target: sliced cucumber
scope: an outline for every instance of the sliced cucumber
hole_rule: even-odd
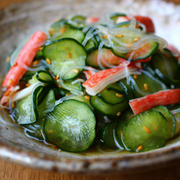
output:
[[[172,114],[170,112],[165,106],[159,106],[152,108],[152,110],[157,111],[163,114],[163,116],[167,119],[168,123],[168,128],[167,137],[168,139],[173,137],[175,133],[176,129],[176,120]]]
[[[49,73],[46,71],[41,70],[41,71],[36,72],[36,77],[38,81],[39,79],[39,81],[44,83],[51,84],[55,83],[55,82],[53,78],[50,73]]]
[[[110,16],[110,19],[116,24],[117,23],[117,19],[120,17],[124,17],[128,16],[124,13],[114,12],[116,13],[112,13]]]
[[[131,26],[131,20],[127,21],[126,21],[119,23],[115,24],[114,27],[115,28],[131,28],[130,26]],[[142,28],[138,22],[136,22],[136,28],[142,30]],[[133,26],[132,29],[133,28],[134,28]]]
[[[38,106],[38,97],[42,91],[43,87],[44,86],[38,86],[33,90],[32,94],[31,94],[20,100],[16,102],[16,105],[13,111],[13,114],[12,114],[14,118],[18,123],[19,124],[31,124],[37,121],[38,117],[37,104]]]
[[[128,50],[128,52],[126,53],[122,53],[119,49],[120,46],[121,48],[121,43],[125,43],[130,45],[128,46],[132,46],[135,42],[136,39],[143,39],[143,38],[148,36],[147,34],[139,31],[136,31],[132,29],[128,28],[125,28],[121,30],[121,35],[122,36],[118,37],[118,33],[113,41],[111,42],[113,43],[111,47],[113,52],[118,56],[128,60],[130,56],[132,56],[131,59],[133,61],[141,59],[145,59],[151,56],[158,48],[158,44],[156,41],[152,40],[147,41],[147,43],[142,45],[142,46],[135,50]],[[130,54],[134,53],[133,54],[133,55]]]
[[[131,81],[134,92],[135,97],[139,97],[146,96],[148,94],[154,93],[161,90],[165,90],[167,88],[165,84],[151,75],[150,73],[146,71],[142,71],[142,74],[140,75],[135,76],[137,77],[133,76],[132,75]]]
[[[75,15],[77,16],[73,16],[68,22],[68,24],[74,28],[79,29],[83,29],[85,26],[86,17],[81,15]]]
[[[118,82],[118,83],[121,87],[122,88],[123,88],[124,93],[125,93],[127,98],[129,99],[133,99],[134,97],[133,86],[131,81],[132,77],[130,76],[128,77],[123,79]]]
[[[122,125],[117,128],[117,136],[120,141],[122,141],[126,150],[131,151],[137,152],[142,151],[147,151],[158,148],[164,146],[167,140],[168,126],[167,120],[165,118],[160,112],[149,110],[138,115],[134,116],[128,120],[124,119],[123,120],[125,121]]]
[[[173,84],[177,85],[176,84],[180,83],[178,75],[179,71],[178,62],[174,56],[167,50],[162,51],[164,52],[158,52],[152,56],[151,63],[152,66],[155,72],[161,80],[165,82],[165,83],[169,85]]]
[[[90,39],[89,40],[85,46],[86,51],[89,53],[90,53],[94,50],[98,48],[98,44],[95,38],[93,37],[94,38]]]
[[[176,128],[175,135],[178,135],[180,132],[180,112],[178,112],[174,114],[176,121]]]
[[[121,115],[117,122],[116,127],[116,133],[117,141],[120,146],[125,148],[121,138],[122,132],[122,128],[127,122],[127,120],[128,122],[130,118],[131,119],[134,115],[132,111],[128,109],[128,111],[127,109],[124,113],[123,111],[122,117]]]
[[[86,57],[86,52],[83,46],[76,41],[76,40],[68,38],[64,38],[66,39],[61,39],[57,41],[56,41],[49,45],[45,47],[44,48],[44,55],[45,57],[50,59],[51,63],[49,66],[50,70],[56,75],[60,75],[62,78],[62,79],[66,80],[74,78],[80,73],[85,65]]]
[[[92,66],[96,68],[100,68],[100,64],[101,64],[106,67],[110,66],[117,65],[120,63],[120,59],[113,54],[111,50],[111,49],[106,48],[102,48],[101,51],[102,56],[101,56],[99,61],[101,62],[98,62],[98,57],[99,53],[100,53],[98,49],[95,49],[90,52],[87,57],[87,64],[90,66]]]
[[[98,96],[100,97],[107,103],[114,105],[114,104],[118,104],[124,101],[126,98],[125,94],[116,90],[108,88],[104,90],[99,93]]]
[[[56,37],[52,39],[54,41],[65,38],[71,38],[76,40],[80,43],[82,43],[82,41],[83,41],[85,36],[83,32],[81,30],[73,29],[69,29],[67,30]]]
[[[69,29],[70,29],[70,27],[67,23],[67,20],[65,19],[61,19],[52,24],[49,30],[49,32],[50,36],[54,38],[60,35]]]
[[[104,145],[108,147],[113,149],[117,149],[118,148],[123,150],[123,147],[119,145],[119,142],[118,144],[115,131],[116,129],[116,125],[118,125],[114,122],[112,123],[108,123],[105,127],[103,131],[102,137],[102,141]]]
[[[52,90],[50,90],[43,100],[41,104],[40,105],[39,104],[37,108],[39,116],[38,120],[34,123],[32,124],[24,125],[25,129],[25,133],[26,135],[31,137],[32,138],[37,138],[39,140],[45,140],[44,137],[43,130],[44,122],[44,118],[46,114],[52,111],[54,107],[55,101],[54,91]]]
[[[67,95],[68,93],[69,95],[69,91],[63,88],[56,87],[53,89],[55,94],[55,99],[57,100]]]
[[[122,102],[118,104],[112,105],[113,104],[109,104],[103,101],[100,97],[96,96],[92,96],[94,97],[91,97],[90,101],[94,108],[98,111],[105,115],[115,116],[119,116],[122,112],[128,108],[128,102],[129,101],[125,100]]]
[[[92,110],[94,109],[92,105],[90,103],[89,99],[84,96],[80,95],[72,95],[67,98],[69,101],[69,99],[73,99],[78,101],[86,103]],[[89,98],[90,98],[90,97],[89,96]]]
[[[68,80],[64,81],[61,81],[60,86],[65,89],[69,91],[73,94],[78,95],[83,95],[83,91],[82,86],[80,82],[75,80]]]
[[[36,72],[28,71],[27,71],[21,79],[20,81],[22,81],[26,82],[30,80],[30,78],[31,80],[33,76],[34,76]]]
[[[93,113],[87,104],[80,102],[76,100],[67,100],[62,103],[58,104],[51,113],[47,115],[45,124],[44,129],[46,136],[47,140],[61,148],[63,150],[73,152],[79,152],[88,149],[93,142],[95,137],[95,128],[96,122],[95,117]]]

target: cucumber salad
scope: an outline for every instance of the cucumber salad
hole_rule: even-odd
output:
[[[7,73],[2,84],[4,92],[0,101],[0,107],[6,108],[12,120],[21,126],[28,137],[44,142],[65,151],[72,152],[81,152],[97,145],[101,147],[113,150],[136,152],[143,152],[159,148],[165,146],[168,141],[180,133],[180,89],[179,52],[173,45],[169,45],[167,41],[155,34],[155,28],[151,18],[138,15],[137,16],[127,15],[123,13],[114,13],[103,16],[102,18],[94,17],[87,17],[80,15],[76,15],[70,18],[63,18],[58,20],[50,26],[49,35],[40,31],[35,32],[30,38],[23,41],[17,47],[10,55],[7,59]]]

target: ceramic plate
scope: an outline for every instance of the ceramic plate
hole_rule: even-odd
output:
[[[51,23],[61,17],[65,17],[78,14],[98,16],[102,16],[103,14],[118,11],[132,14],[150,15],[155,22],[157,34],[168,40],[169,42],[175,44],[180,50],[180,45],[178,37],[180,22],[180,14],[178,14],[180,7],[160,1],[137,1],[129,0],[123,1],[113,0],[109,1],[103,0],[91,0],[87,1],[79,0],[66,0],[62,1],[58,0],[47,0],[14,5],[10,6],[8,9],[0,10],[0,27],[1,31],[0,36],[0,77],[2,82],[5,69],[5,58],[16,46],[24,37],[28,36],[37,30],[42,30],[46,32]],[[13,125],[6,112],[0,108],[0,156],[15,162],[31,166],[37,168],[62,171],[85,172],[90,173],[116,171],[123,172],[135,169],[141,169],[147,167],[155,168],[160,164],[165,164],[180,157],[180,137],[177,137],[164,147],[159,149],[143,153],[133,153],[105,152],[101,149],[91,150],[80,154],[74,153],[70,153],[57,150],[26,137],[22,131],[22,129]]]

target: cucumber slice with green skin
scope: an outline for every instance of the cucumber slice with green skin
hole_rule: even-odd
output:
[[[65,38],[71,38],[76,40],[80,43],[82,43],[82,41],[83,41],[85,36],[83,32],[81,30],[74,29],[70,29],[66,30],[66,31],[61,33],[61,34],[51,40],[54,41]]]
[[[42,90],[44,86],[39,86],[33,90],[32,94],[16,102],[16,105],[14,109],[13,110],[13,115],[12,115],[17,122],[17,123],[22,125],[27,124],[31,124],[37,121],[38,117],[38,113],[37,109],[38,103],[38,97],[42,91]]]
[[[125,118],[124,121],[125,121],[122,126],[117,127],[117,131],[116,131],[118,139],[123,142],[124,146],[125,147],[127,151],[139,152],[140,151],[147,151],[158,148],[164,146],[167,140],[168,125],[167,121],[163,115],[159,112],[151,110],[149,110],[138,115],[134,116],[127,121]]]
[[[113,149],[118,149],[116,148],[121,149],[123,150],[123,147],[119,145],[119,142],[118,144],[115,131],[116,129],[116,125],[118,125],[114,122],[112,123],[110,123],[106,125],[103,131],[102,137],[102,141],[105,146]]]
[[[130,76],[129,75],[129,79],[125,78],[119,81],[118,84],[123,88],[124,92],[125,93],[127,98],[129,99],[133,99],[134,97],[133,86],[131,82],[132,77]]]
[[[89,99],[88,100],[85,96],[77,95],[71,95],[66,99],[68,100],[72,99],[82,102],[86,103],[93,111],[94,109],[92,105],[91,106]]]
[[[67,20],[65,19],[61,19],[52,24],[49,30],[49,33],[51,37],[57,37],[57,36],[62,34],[64,32],[71,28],[67,23]]]
[[[166,85],[164,83],[157,79],[152,76],[149,72],[145,71],[141,71],[142,73],[141,75],[133,76],[132,75],[131,81],[134,92],[135,97],[139,97],[146,96],[146,95],[154,93],[158,91],[167,89]]]
[[[113,104],[109,104],[104,101],[99,97],[98,96],[94,96],[92,97],[91,97],[90,101],[92,105],[96,110],[105,115],[114,116],[119,116],[122,112],[128,108],[128,101],[126,100],[118,104],[112,105]]]
[[[131,61],[137,61],[135,60],[145,59],[149,57],[157,50],[159,45],[156,41],[150,40],[145,44],[141,47],[136,50],[127,52],[128,53],[121,53],[118,49],[118,48],[120,45],[120,43],[125,43],[133,46],[135,38],[136,39],[141,39],[148,36],[146,33],[140,32],[136,32],[133,30],[129,28],[123,28],[125,29],[121,31],[122,37],[116,37],[116,41],[113,41],[113,46],[111,47],[114,54],[127,60],[128,60],[132,53],[133,51],[134,53],[132,57],[131,56]]]
[[[68,93],[69,95],[69,91],[63,88],[54,87],[56,88],[53,89],[55,94],[55,99],[57,100],[67,95]]]
[[[114,27],[115,28],[130,28],[131,22],[131,20],[127,21],[115,24]],[[138,22],[136,22],[136,28],[142,30],[142,28]],[[134,28],[134,27],[133,26],[133,28]]]
[[[104,90],[99,93],[98,96],[102,98],[105,102],[113,105],[116,104],[118,104],[124,101],[126,98],[124,94],[118,91],[113,89],[108,88]]]
[[[162,52],[158,52],[152,56],[151,63],[152,66],[155,72],[160,79],[164,82],[169,85],[174,84],[180,83],[179,78],[178,80],[178,75],[179,71],[178,62],[174,56],[173,56],[169,50],[165,50]]]
[[[60,86],[65,89],[67,90],[73,94],[78,95],[83,95],[83,89],[81,83],[81,82],[74,80],[69,80],[65,81],[61,81]]]
[[[49,45],[45,47],[44,46],[43,54],[44,52],[44,57],[48,58],[51,60],[51,64],[49,66],[50,70],[56,75],[60,75],[61,78],[62,76],[62,79],[67,80],[75,78],[83,69],[83,68],[85,65],[86,58],[87,56],[86,51],[82,45],[75,40],[70,38],[65,38],[56,41]]]
[[[175,133],[176,129],[176,119],[174,117],[167,108],[168,107],[162,106],[158,106],[153,108],[152,109],[152,110],[157,111],[163,114],[163,116],[167,119],[168,123],[168,128],[167,137],[168,139],[173,137]]]
[[[24,129],[26,135],[32,138],[34,138],[42,141],[46,139],[44,139],[43,129],[44,123],[44,119],[45,115],[53,110],[55,103],[55,98],[54,91],[52,90],[50,90],[41,103],[37,108],[39,116],[38,120],[35,123],[27,125],[24,125],[25,129],[25,131]]]
[[[122,117],[121,115],[117,122],[116,127],[116,133],[117,141],[119,145],[120,146],[124,148],[125,148],[121,139],[122,129],[122,127],[126,124],[124,123],[128,123],[126,122],[130,120],[128,119],[131,119],[134,115],[132,111],[128,109],[128,111],[127,109],[124,113],[123,111]]]
[[[118,18],[124,16],[122,17],[128,16],[126,14],[122,13],[114,12],[116,13],[112,13],[110,16],[110,19],[116,24]]]
[[[174,116],[176,120],[176,128],[175,135],[178,135],[180,132],[180,112],[178,112],[174,114]]]
[[[89,53],[90,53],[98,48],[98,44],[95,38],[93,37],[94,38],[90,39],[89,40],[85,46],[86,51]]]
[[[79,29],[83,29],[85,26],[86,17],[81,15],[75,15],[77,16],[73,16],[68,22],[69,25],[74,28]]]
[[[116,66],[121,62],[123,61],[121,60],[120,59],[120,58],[116,56],[112,53],[111,49],[106,48],[102,48],[101,50],[102,58],[101,57],[100,62],[103,66],[107,67],[114,66],[112,65]],[[87,65],[92,66],[96,68],[100,68],[100,65],[98,61],[99,50],[95,48],[95,49],[90,52],[87,57]]]
[[[51,84],[55,83],[55,82],[53,78],[50,73],[49,73],[46,71],[41,70],[41,71],[36,72],[36,77],[38,81],[39,79],[39,81],[44,83]]]
[[[35,58],[35,59],[39,59],[37,60],[42,59],[43,59],[43,50],[39,50],[36,55]]]
[[[57,105],[52,112],[47,115],[45,124],[44,129],[47,140],[52,143],[56,145],[63,150],[71,152],[78,152],[83,151],[89,148],[93,142],[95,138],[95,131],[96,121],[95,117],[93,113],[87,104],[80,102],[76,100],[67,100]]]

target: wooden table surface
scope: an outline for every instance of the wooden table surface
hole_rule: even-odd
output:
[[[82,174],[62,173],[52,172],[34,169],[27,167],[4,161],[5,160],[0,159],[0,180],[119,180],[170,180],[179,180],[180,178],[180,162],[178,161],[174,163],[170,163],[167,167],[160,167],[157,169],[144,172],[140,172],[136,173],[137,172],[131,173],[131,172],[124,174],[114,174],[88,175]]]
[[[167,167],[159,167],[158,169],[152,170],[147,170],[146,172],[134,173],[129,172],[128,174],[109,174],[103,175],[105,174],[97,175],[88,175],[82,174],[62,173],[52,172],[34,169],[27,167],[19,165],[0,159],[0,180],[76,180],[74,179],[81,180],[109,180],[113,179],[130,180],[176,180],[180,179],[180,162],[177,162],[169,163]],[[27,0],[0,0],[0,8],[2,8],[6,7],[12,3],[20,2],[25,1],[29,1]],[[174,0],[175,2],[179,2],[179,0]]]

